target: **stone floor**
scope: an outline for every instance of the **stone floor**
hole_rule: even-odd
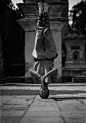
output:
[[[71,83],[73,84],[52,84],[49,86],[50,94],[49,98],[47,99],[41,99],[39,95],[39,93],[40,85],[32,85],[28,84],[24,85],[25,84],[4,85],[0,86],[0,123],[86,123],[86,84],[75,84]]]

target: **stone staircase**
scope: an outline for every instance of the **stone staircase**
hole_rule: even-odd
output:
[[[75,76],[72,78],[72,82],[86,82],[86,75],[82,75],[84,76]]]
[[[74,82],[78,82],[76,83],[81,82],[86,82],[86,68],[81,69],[79,68],[63,68],[62,73],[65,78],[71,77],[72,78],[71,81]],[[66,80],[67,80],[67,79],[66,78]]]

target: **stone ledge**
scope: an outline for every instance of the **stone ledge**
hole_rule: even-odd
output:
[[[55,5],[55,4],[68,4],[68,0],[52,0],[52,1],[51,0],[45,0],[45,2],[49,4]],[[38,4],[38,2],[41,2],[36,0],[36,1],[32,1],[32,0],[31,1],[25,0],[26,2],[23,3],[18,3],[17,5],[19,5],[19,4],[21,5],[24,4],[24,5],[37,5]],[[36,1],[37,1],[37,2]]]
[[[0,84],[9,83],[32,83],[30,84],[34,83],[32,77],[24,78],[26,77],[5,77],[0,79]]]
[[[40,83],[35,82],[37,83],[34,83],[33,79],[31,78],[33,77],[26,77],[22,76],[24,77],[19,76],[21,77],[15,76],[17,77],[5,77],[0,79],[0,84],[11,83],[9,84],[14,83],[23,83],[27,84],[25,83],[30,84],[38,84]],[[62,77],[57,77],[57,78],[56,82],[53,82],[53,84],[60,83],[62,83]]]

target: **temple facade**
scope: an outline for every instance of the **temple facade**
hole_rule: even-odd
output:
[[[86,81],[86,36],[79,35],[75,33],[71,34],[70,34],[64,37],[63,40],[63,60],[64,60],[63,64],[62,75],[65,77],[71,77],[72,81],[71,79],[72,83],[74,81],[80,82],[78,81]]]
[[[86,81],[85,76],[86,78],[86,36],[79,35],[74,33],[72,34],[68,34],[68,4],[69,6],[68,0],[45,0],[43,1],[49,4],[49,11],[50,27],[55,41],[56,47],[58,53],[58,57],[55,59],[54,63],[54,67],[58,69],[58,75],[57,77],[59,81],[59,78],[67,78],[65,81],[69,81],[73,82],[78,77],[80,81],[80,77],[85,81]],[[17,20],[18,24],[21,26],[25,33],[24,48],[24,58],[25,64],[24,62],[25,69],[25,73],[24,77],[27,78],[31,77],[29,70],[32,68],[33,69],[34,62],[33,58],[32,53],[34,47],[35,41],[35,37],[37,24],[38,14],[37,5],[38,7],[38,2],[40,2],[40,0],[23,0],[23,3],[20,3],[16,5],[20,8],[19,9],[24,16],[24,18]],[[4,72],[5,70],[3,66],[4,56],[3,58],[2,53],[3,55],[2,42],[0,37],[0,78],[6,77],[5,76]],[[64,79],[60,79],[62,83],[65,80]],[[68,78],[71,78],[70,81]]]

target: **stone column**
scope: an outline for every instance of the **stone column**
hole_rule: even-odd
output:
[[[58,69],[58,77],[61,77],[62,75],[62,40],[63,36],[62,32],[64,27],[66,23],[65,22],[57,21],[59,20],[55,21],[56,20],[52,21],[51,21],[50,25],[51,23],[51,28],[53,36],[53,37],[55,40],[56,48],[58,53],[58,57],[55,59],[54,63],[54,67]],[[64,34],[68,33],[67,32],[67,30],[66,30]]]
[[[72,58],[72,54],[71,45],[69,43],[67,46],[67,61],[72,61],[73,59]],[[71,43],[71,42],[70,41],[70,43]]]
[[[85,41],[81,39],[82,40],[80,46],[81,44],[81,53],[80,51],[81,55],[81,61],[85,61]],[[82,42],[83,42],[83,43],[82,44]]]
[[[73,40],[72,42],[70,38],[70,41],[66,36],[66,39],[64,41],[67,49],[67,53],[65,65],[65,68],[69,68],[70,66],[71,64],[72,66],[73,60],[73,56],[72,55],[73,51],[71,49],[71,44],[73,44]]]
[[[25,32],[25,50],[24,48],[25,52],[24,50],[25,56],[25,77],[30,77],[29,69],[32,68],[33,68],[34,62],[32,55],[33,47],[34,49],[35,36],[36,22],[37,21],[34,17],[34,22],[33,19],[29,18],[28,19],[24,18],[25,19],[18,20],[18,23],[21,25]]]
[[[4,77],[4,74],[3,63],[2,50],[2,43],[1,45],[2,42],[0,37],[0,79]]]

